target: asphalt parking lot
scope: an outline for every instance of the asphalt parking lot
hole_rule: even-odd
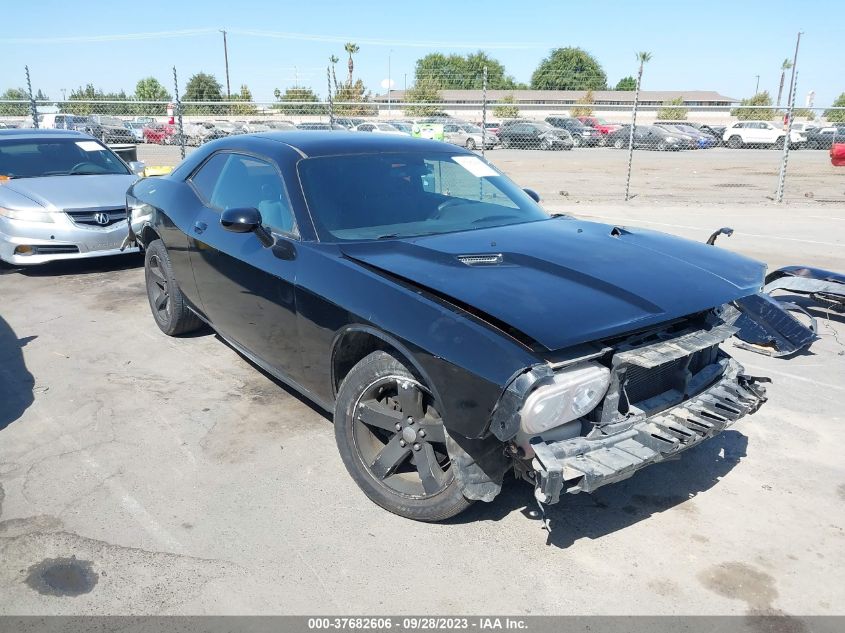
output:
[[[235,353],[209,331],[174,340],[159,333],[149,313],[139,256],[24,270],[0,269],[0,575],[0,614],[344,613],[677,614],[845,614],[845,468],[841,448],[845,442],[845,316],[818,311],[821,338],[808,352],[791,359],[773,359],[732,348],[751,374],[771,376],[770,400],[758,413],[674,461],[654,466],[621,483],[567,499],[550,510],[551,535],[541,528],[529,486],[510,480],[493,504],[478,503],[456,519],[433,526],[394,517],[369,502],[348,476],[337,454],[330,419]],[[539,188],[548,207],[603,221],[644,226],[702,240],[718,226],[732,226],[737,233],[717,243],[778,266],[801,263],[845,272],[845,205],[804,202],[800,205],[668,203],[588,204],[554,193],[577,181],[564,170],[538,169],[548,153],[501,151],[489,156],[524,185]],[[553,154],[553,160],[582,166],[613,149]],[[652,160],[696,158],[698,151],[678,156],[639,152]],[[798,152],[796,160],[826,160],[826,152]],[[591,188],[602,189],[597,162]]]

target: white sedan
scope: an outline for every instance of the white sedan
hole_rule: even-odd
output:
[[[407,136],[408,134],[400,130],[394,126],[388,123],[372,123],[368,122],[357,125],[353,129],[356,131],[395,135],[400,135]]]

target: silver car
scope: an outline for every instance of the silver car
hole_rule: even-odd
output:
[[[451,123],[443,125],[443,131],[444,141],[465,147],[470,150],[474,150],[481,147],[483,143],[486,149],[491,149],[499,146],[499,140],[497,136],[489,132],[483,135],[481,127],[472,124],[458,123]]]
[[[30,265],[65,259],[76,259],[119,254],[122,241],[127,234],[125,192],[143,168],[142,162],[128,165],[98,140],[80,132],[65,130],[0,130],[0,260],[15,265]]]

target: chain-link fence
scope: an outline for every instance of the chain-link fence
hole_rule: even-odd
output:
[[[794,108],[795,81],[786,107],[741,102],[717,93],[702,91],[679,92],[638,90],[639,80],[628,90],[528,90],[499,75],[489,76],[486,67],[467,73],[419,72],[413,87],[365,97],[326,71],[328,99],[319,100],[310,89],[289,89],[271,102],[237,99],[222,101],[181,101],[178,78],[173,70],[173,101],[109,100],[102,99],[36,100],[29,89],[29,99],[0,101],[0,127],[36,127],[80,130],[111,144],[136,144],[138,157],[151,165],[173,165],[196,147],[226,136],[282,130],[349,130],[359,133],[404,134],[438,139],[480,152],[505,171],[521,174],[520,183],[536,188],[546,200],[583,202],[640,199],[682,203],[693,201],[719,203],[784,201],[845,202],[845,181],[827,154],[835,143],[845,143],[845,108]],[[565,78],[551,77],[558,86]]]

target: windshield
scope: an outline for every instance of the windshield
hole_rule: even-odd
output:
[[[50,176],[89,175],[113,174],[128,175],[129,171],[125,165],[117,156],[96,140],[54,139],[44,140],[22,139],[0,139],[0,175],[12,178],[26,178]]]
[[[386,131],[397,131],[397,128],[390,124],[376,124],[376,126],[379,130]]]
[[[479,126],[469,124],[461,126],[461,129],[465,132],[472,134],[480,134],[483,132]]]
[[[542,220],[550,217],[527,194],[476,156],[417,152],[413,153],[348,155],[310,158],[300,161],[298,170],[305,197],[321,241],[346,241],[396,238],[445,233]]]

